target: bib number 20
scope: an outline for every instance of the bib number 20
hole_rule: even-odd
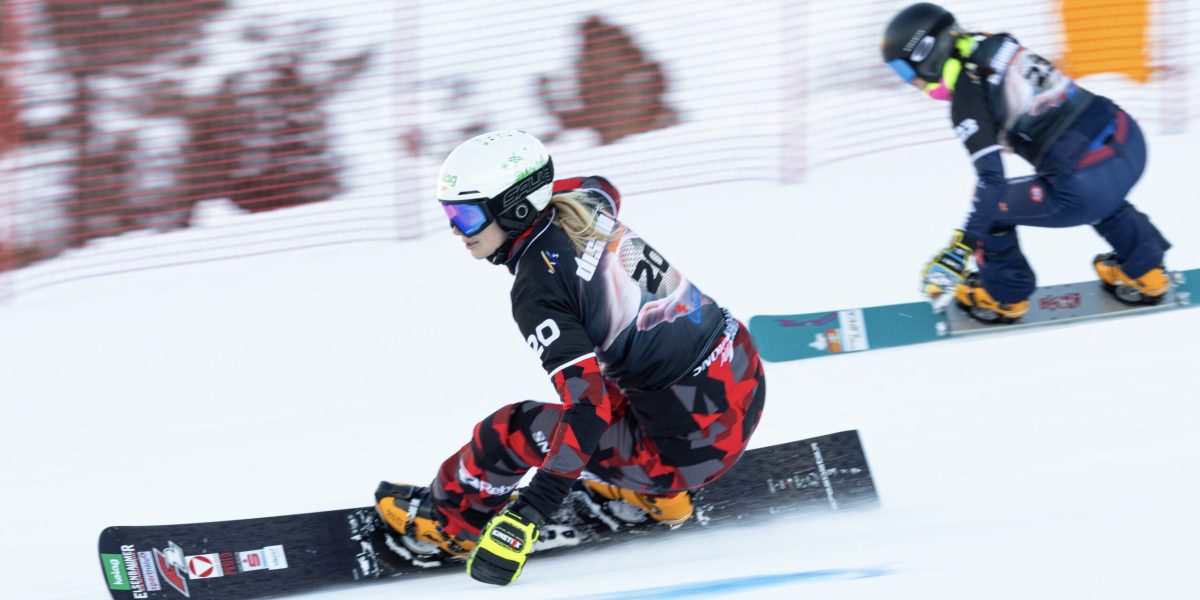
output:
[[[534,334],[527,337],[526,341],[533,350],[538,354],[539,358],[544,354],[546,348],[560,337],[560,329],[556,322],[552,319],[547,319],[535,328]]]

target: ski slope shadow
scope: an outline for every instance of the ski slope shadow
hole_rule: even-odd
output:
[[[675,585],[637,589],[582,596],[571,596],[572,600],[627,600],[632,598],[647,599],[665,599],[713,597],[726,594],[799,582],[809,582],[874,578],[892,574],[892,570],[882,567],[868,567],[864,568],[846,568],[739,577],[701,582],[684,583]]]

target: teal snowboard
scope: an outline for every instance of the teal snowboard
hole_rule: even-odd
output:
[[[1200,289],[1200,269],[1172,272],[1174,284],[1164,301],[1156,305],[1128,305],[1117,300],[1095,280],[1049,286],[1038,288],[1030,299],[1030,312],[1013,324],[986,324],[973,319],[955,305],[940,313],[935,313],[928,301],[791,315],[759,315],[751,318],[749,327],[764,360],[778,362],[915,344],[938,340],[946,337],[1012,330],[1075,321],[1140,314],[1195,306],[1192,300]]]

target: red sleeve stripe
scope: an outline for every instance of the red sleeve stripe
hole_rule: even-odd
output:
[[[583,178],[579,177],[557,180],[553,181],[552,192],[555,194],[576,189],[578,189],[582,183]]]

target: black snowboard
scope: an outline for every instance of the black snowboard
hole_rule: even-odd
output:
[[[362,581],[464,568],[461,559],[438,560],[415,556],[388,534],[371,506],[314,513],[206,523],[106,528],[100,535],[99,550],[104,577],[115,600],[186,598],[201,600],[235,600],[276,597]],[[849,431],[748,451],[728,473],[694,495],[695,517],[674,531],[653,522],[631,525],[594,514],[583,492],[572,492],[571,498],[546,526],[534,552],[564,552],[577,547],[620,542],[669,531],[671,536],[730,522],[748,522],[781,514],[841,511],[873,507],[879,502],[857,431]]]

